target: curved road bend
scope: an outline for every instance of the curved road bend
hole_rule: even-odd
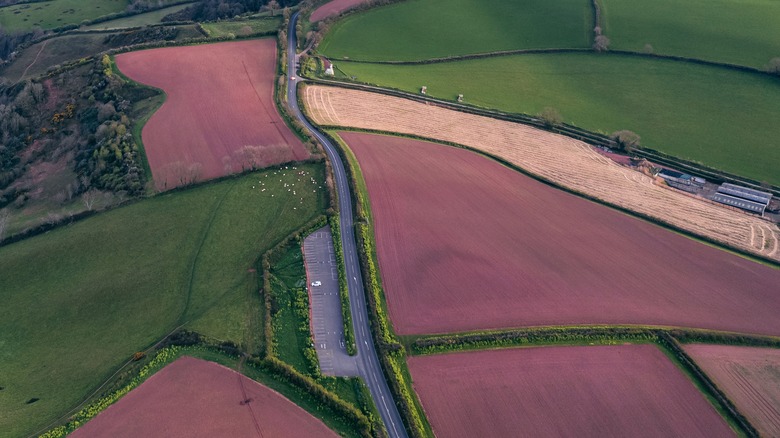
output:
[[[351,195],[343,163],[334,145],[305,118],[299,108],[297,96],[296,43],[296,25],[299,13],[295,12],[289,22],[287,52],[288,64],[287,69],[288,73],[287,96],[289,107],[293,114],[323,146],[333,168],[339,204],[341,240],[344,256],[344,263],[350,302],[350,309],[354,327],[357,352],[356,360],[359,374],[365,381],[390,437],[407,437],[406,431],[383,374],[369,328],[367,308],[361,272],[357,255],[356,244],[353,223]]]

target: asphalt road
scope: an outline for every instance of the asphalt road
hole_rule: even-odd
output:
[[[350,356],[346,350],[338,274],[338,266],[330,227],[326,226],[312,233],[305,238],[303,244],[304,260],[306,268],[308,294],[311,301],[311,327],[313,334],[314,347],[318,357],[320,370],[323,375],[352,377],[358,376],[357,363],[356,357]]]
[[[381,418],[390,437],[408,437],[401,418],[381,369],[376,350],[370,331],[365,295],[356,247],[356,241],[354,232],[351,195],[348,181],[343,163],[334,145],[305,118],[300,110],[297,97],[296,40],[296,26],[299,12],[291,16],[289,25],[287,53],[288,65],[288,86],[287,97],[290,110],[323,146],[332,165],[338,198],[338,208],[340,215],[340,227],[345,268],[357,349],[357,360],[358,372],[368,387]]]

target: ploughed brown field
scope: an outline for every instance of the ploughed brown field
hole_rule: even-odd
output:
[[[702,344],[684,345],[685,350],[736,406],[741,413],[745,415],[761,436],[772,437],[780,437],[780,349]]]
[[[276,39],[262,39],[247,41],[145,50],[117,55],[117,65],[123,73],[134,80],[164,90],[167,94],[167,101],[149,120],[141,133],[145,149],[157,189],[164,190],[197,181],[210,179],[251,168],[258,168],[289,161],[305,159],[310,155],[307,149],[285,124],[276,109],[273,97],[276,66]]]
[[[519,437],[564,436],[590,437],[609,436],[640,437],[716,437],[735,436],[728,425],[683,373],[653,345],[622,345],[618,346],[554,347],[494,350],[412,357],[407,360],[413,383],[435,434],[438,438],[505,436]]]
[[[366,181],[375,227],[378,258],[392,323],[399,334],[425,334],[525,326],[593,324],[628,324],[692,327],[776,335],[780,334],[779,297],[780,271],[722,251],[546,185],[469,150],[397,137],[343,131],[340,135],[354,152]]]
[[[252,436],[275,437],[313,437],[338,436],[319,420],[274,391],[221,365],[189,357],[183,357],[170,364],[73,433],[72,437],[241,437]]]
[[[311,15],[309,20],[313,23],[339,14],[354,7],[367,2],[367,0],[333,0],[317,8]]]
[[[501,158],[531,173],[574,191],[653,218],[669,225],[738,249],[780,261],[780,229],[777,225],[741,211],[656,184],[653,179],[636,171],[622,166],[596,152],[586,143],[521,124],[451,110],[410,100],[381,94],[335,87],[307,86],[303,94],[307,110],[315,121],[321,125],[344,126],[410,134],[465,145]]]

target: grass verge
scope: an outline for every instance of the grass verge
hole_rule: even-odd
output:
[[[378,355],[387,381],[407,430],[412,437],[433,436],[432,431],[419,401],[411,385],[411,379],[405,362],[405,352],[395,335],[389,320],[378,268],[367,191],[364,180],[356,159],[344,142],[331,130],[325,133],[338,147],[338,151],[344,161],[354,199],[356,236],[364,286],[367,294],[368,314],[375,343],[378,347]]]
[[[267,35],[276,32],[282,24],[283,20],[281,16],[259,18],[230,21],[221,21],[202,23],[201,25],[208,34],[209,37],[225,37],[231,35],[235,37],[247,37],[259,35]]]
[[[342,319],[344,324],[345,345],[347,353],[351,356],[356,355],[356,350],[354,328],[350,309],[350,305],[344,262],[343,250],[341,244],[341,236],[340,231],[339,216],[335,214],[329,217],[329,222],[338,266],[339,286],[339,294],[341,306]]]

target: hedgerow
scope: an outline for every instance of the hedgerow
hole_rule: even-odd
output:
[[[181,347],[177,346],[171,346],[159,350],[153,359],[142,368],[137,375],[126,385],[120,389],[110,394],[95,401],[75,414],[67,424],[59,426],[41,435],[40,438],[58,438],[63,437],[75,430],[97,415],[125,395],[145,381],[149,377],[177,357]]]
[[[345,269],[343,263],[344,257],[341,243],[340,222],[338,215],[331,215],[329,220],[336,256],[338,268],[339,286],[339,293],[341,304],[341,309],[344,326],[345,341],[347,353],[351,356],[356,355],[355,337],[353,324],[351,315],[350,306]]]

